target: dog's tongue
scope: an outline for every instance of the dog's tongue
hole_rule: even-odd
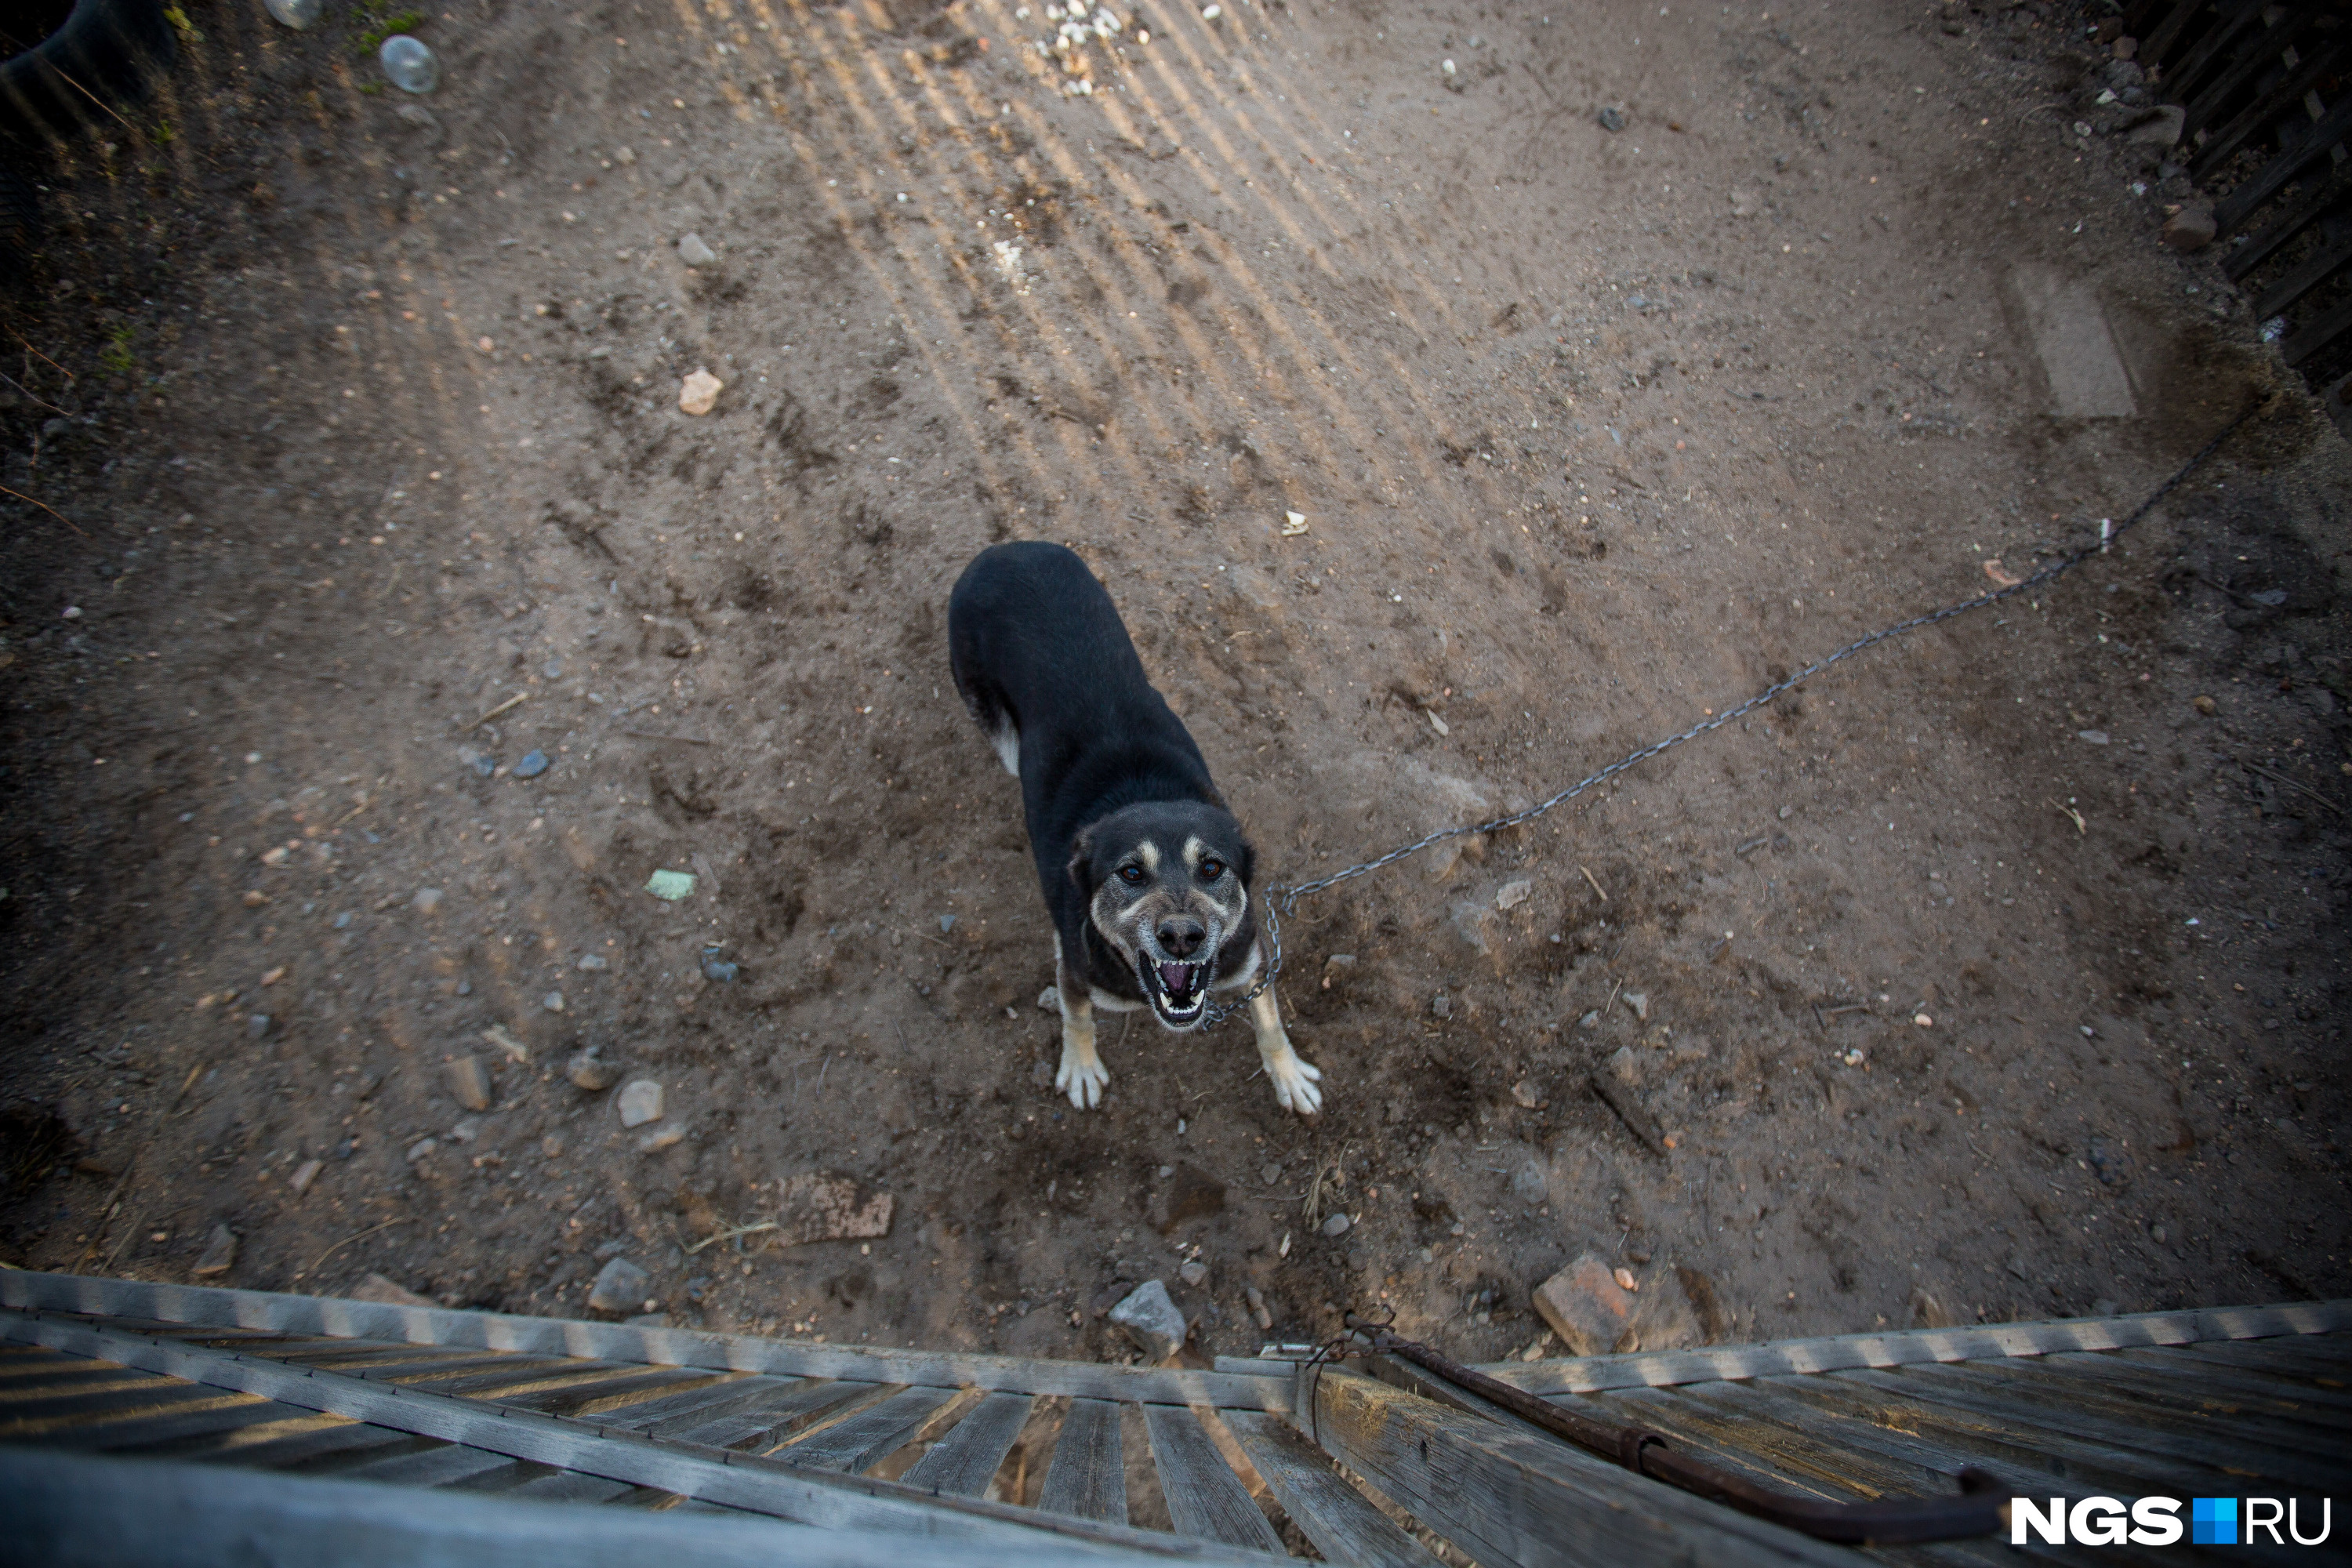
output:
[[[1160,963],[1157,969],[1165,987],[1174,996],[1188,995],[1191,988],[1192,966],[1181,963]]]

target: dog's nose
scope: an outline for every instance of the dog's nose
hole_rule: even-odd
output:
[[[1158,940],[1163,950],[1179,960],[1188,959],[1200,948],[1205,938],[1205,928],[1198,921],[1171,920],[1161,923],[1157,929]]]

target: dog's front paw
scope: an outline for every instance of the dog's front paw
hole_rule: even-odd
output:
[[[1283,1109],[1303,1117],[1313,1117],[1319,1114],[1322,1098],[1318,1083],[1322,1075],[1318,1068],[1293,1054],[1283,1064],[1269,1072],[1278,1103]]]
[[[1084,1056],[1066,1046],[1055,1079],[1055,1088],[1067,1096],[1075,1108],[1092,1110],[1099,1105],[1108,1075],[1099,1058],[1090,1054]]]

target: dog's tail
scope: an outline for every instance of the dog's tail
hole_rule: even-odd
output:
[[[955,628],[951,626],[950,668],[954,684],[969,712],[999,756],[1008,773],[1018,779],[1020,738],[1018,721],[994,683],[973,672],[962,644],[953,635]]]

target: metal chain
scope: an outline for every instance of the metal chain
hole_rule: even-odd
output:
[[[1499,831],[1528,822],[1633,767],[1749,714],[1819,674],[1881,643],[2005,601],[2056,579],[2093,555],[2102,554],[2205,463],[2234,434],[2267,405],[2260,401],[2247,408],[2158,486],[2120,524],[2103,521],[2100,539],[2072,551],[2022,580],[1875,631],[1777,681],[1738,706],[1626,755],[1526,810],[1482,823],[1443,829],[1323,878],[1298,885],[1274,885],[1265,889],[1265,933],[1272,955],[1265,973],[1235,1005],[1211,1002],[1200,1027],[1211,1027],[1235,1015],[1272,985],[1281,970],[1280,915],[1293,911],[1299,898],[1362,877],[1434,845],[1459,837]]]

